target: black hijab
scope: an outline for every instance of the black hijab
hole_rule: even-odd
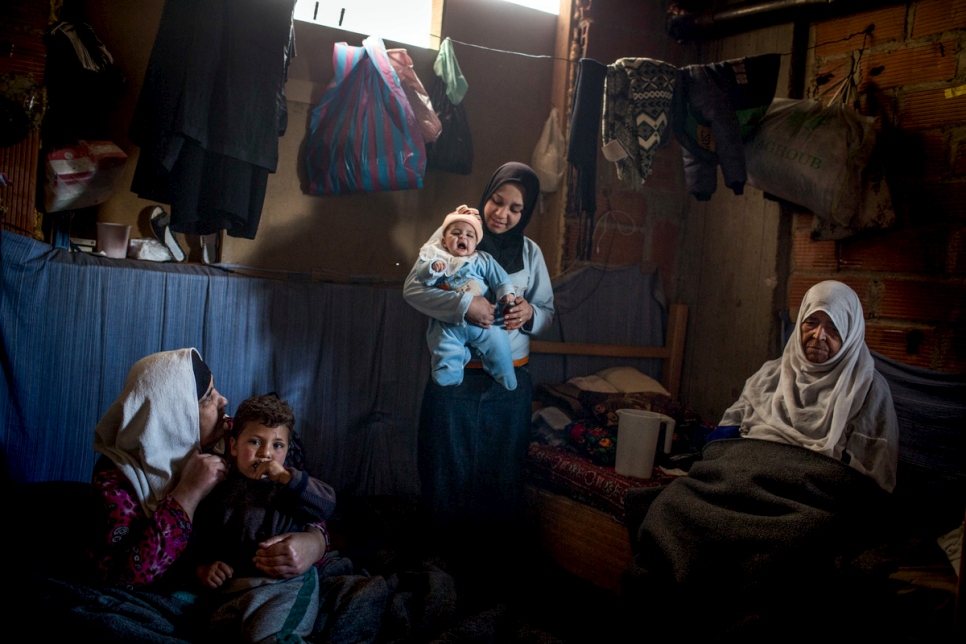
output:
[[[524,230],[531,219],[539,194],[539,179],[529,166],[516,162],[509,162],[498,168],[491,177],[485,189],[479,204],[479,211],[483,221],[483,225],[486,230],[477,248],[492,255],[509,275],[524,269],[523,251]],[[515,182],[522,186],[524,194],[524,203],[519,223],[508,231],[496,235],[488,228],[484,214],[486,204],[490,198],[503,184],[508,182]]]

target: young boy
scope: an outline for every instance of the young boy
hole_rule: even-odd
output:
[[[484,234],[478,210],[462,205],[444,219],[440,236],[435,235],[422,246],[417,263],[417,277],[424,285],[486,297],[491,291],[502,304],[501,309],[515,301],[514,288],[506,272],[489,254],[475,249]],[[463,369],[471,358],[469,347],[479,352],[484,370],[510,391],[517,386],[507,331],[499,326],[485,329],[470,324],[458,325],[431,319],[427,333],[427,341],[432,357],[432,377],[440,386],[459,385],[463,379]]]
[[[193,546],[196,575],[205,586],[222,591],[210,622],[210,635],[253,642],[275,635],[278,641],[296,641],[312,632],[319,606],[317,570],[313,566],[303,575],[290,579],[269,579],[254,566],[253,558],[260,543],[273,536],[304,530],[307,525],[325,521],[335,509],[335,492],[330,486],[300,470],[284,465],[290,446],[294,415],[288,403],[272,395],[251,397],[240,405],[233,420],[229,444],[233,465],[225,479],[203,500],[196,513]],[[309,602],[295,601],[308,596]]]

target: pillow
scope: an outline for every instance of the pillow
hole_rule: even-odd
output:
[[[582,391],[589,391],[603,393],[615,394],[621,392],[614,385],[598,375],[589,375],[591,376],[574,377],[567,381]]]
[[[534,424],[543,424],[555,431],[563,430],[566,426],[572,422],[572,418],[559,408],[552,406],[548,406],[540,409],[534,412],[531,419]]]
[[[635,368],[627,366],[619,366],[598,371],[596,375],[612,385],[621,393],[658,393],[669,396],[670,394],[658,381],[644,374]]]

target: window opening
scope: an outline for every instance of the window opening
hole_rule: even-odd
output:
[[[438,48],[439,39],[433,36],[440,33],[443,0],[296,0],[295,19],[353,32],[364,35],[375,35],[385,40],[426,48]]]

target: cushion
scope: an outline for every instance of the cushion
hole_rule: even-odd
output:
[[[669,396],[671,395],[660,383],[653,378],[644,374],[635,368],[627,366],[619,366],[599,371],[596,375],[612,385],[618,391],[624,393],[658,393]]]

